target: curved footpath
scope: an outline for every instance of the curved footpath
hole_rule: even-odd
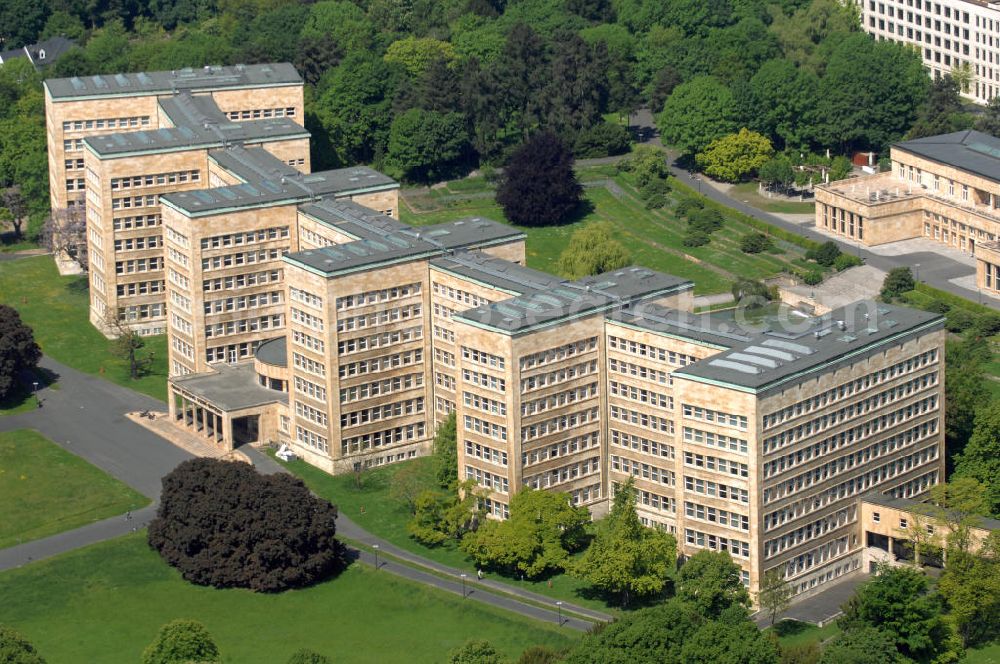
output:
[[[165,403],[68,367],[46,356],[39,365],[54,373],[60,389],[44,388],[38,392],[44,408],[14,415],[0,416],[0,431],[28,428],[37,430],[63,448],[85,459],[153,500],[152,504],[131,514],[131,519],[120,515],[41,539],[0,550],[0,572],[127,534],[146,525],[155,515],[162,477],[192,455],[125,417],[126,413],[145,409],[164,410]],[[468,577],[463,585],[460,575],[464,572],[402,550],[369,533],[342,514],[338,519],[338,535],[367,547],[379,545],[379,570],[479,602],[553,624],[560,623],[560,613],[554,599],[488,579],[474,580],[474,570],[464,570]],[[585,632],[596,622],[612,620],[612,616],[563,601],[561,626]],[[261,472],[284,472],[283,468],[259,450],[243,448]],[[375,555],[371,550],[350,548],[351,555],[364,564],[375,566]]]

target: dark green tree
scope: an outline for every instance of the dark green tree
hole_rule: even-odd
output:
[[[812,247],[806,252],[806,258],[810,260],[814,260],[819,264],[828,267],[833,266],[836,260],[842,253],[838,245],[834,242],[828,240],[820,245]]]
[[[454,488],[458,482],[457,443],[456,414],[452,411],[438,427],[433,443],[433,466],[435,478],[439,486],[444,489],[450,490]]]
[[[916,121],[908,134],[908,138],[912,139],[938,135],[962,129],[962,119],[959,115],[962,110],[962,102],[959,83],[950,75],[947,74],[934,80],[931,86],[926,99],[920,107]]]
[[[328,34],[306,35],[299,40],[294,61],[296,68],[308,84],[316,85],[325,73],[337,66],[343,56],[343,51],[338,43]]]
[[[392,120],[391,106],[396,87],[396,73],[380,58],[374,58],[367,55],[350,55],[323,80],[323,90],[316,104],[316,114],[327,134],[340,162],[346,164],[371,162],[377,155],[384,155],[387,148]]]
[[[543,39],[527,24],[518,23],[509,32],[500,57],[490,67],[488,81],[490,96],[496,104],[490,111],[498,114],[501,125],[517,131],[526,139],[542,119],[547,102],[539,93],[547,86],[551,72],[548,54]]]
[[[846,36],[832,51],[819,90],[818,117],[823,119],[816,124],[818,141],[828,146],[838,146],[843,153],[853,149],[873,148],[877,150],[904,135],[914,121],[918,108],[925,98],[931,81],[924,70],[920,54],[907,45],[886,40],[876,41],[865,33]]]
[[[868,581],[858,588],[855,595],[843,608],[843,614],[837,623],[845,632],[871,627],[883,632],[891,638],[902,655],[923,661],[932,657],[942,650],[949,631],[942,615],[942,602],[940,596],[929,591],[929,580],[923,573],[910,567],[892,567],[884,566]]]
[[[468,155],[469,145],[464,118],[460,113],[442,113],[413,108],[395,118],[390,129],[388,148],[388,161],[402,172],[404,179],[412,182],[431,183],[455,173],[461,163]]]
[[[532,646],[523,651],[516,664],[557,664],[562,661],[563,657],[561,652],[547,646]]]
[[[496,193],[496,199],[509,221],[517,225],[530,226],[554,225],[566,220],[579,206],[583,189],[577,181],[573,166],[572,154],[555,134],[544,132],[535,135],[515,151],[508,162]]]
[[[689,602],[696,607],[701,615],[711,619],[717,618],[731,607],[749,607],[751,602],[749,594],[742,582],[740,567],[734,563],[727,552],[715,552],[707,550],[700,550],[683,563],[678,574],[676,595],[679,599]]]
[[[1000,95],[990,100],[981,116],[976,120],[975,129],[993,136],[1000,138]]]
[[[756,107],[758,127],[773,139],[779,147],[801,148],[809,143],[814,131],[812,124],[815,120],[817,91],[819,86],[819,79],[813,72],[798,67],[789,59],[774,59],[763,64],[750,81]]]
[[[34,339],[32,329],[22,321],[17,310],[5,304],[0,304],[0,400],[4,399],[17,387],[18,379],[22,372],[29,371],[35,368],[41,358],[41,351]]]
[[[606,45],[600,42],[590,45],[577,34],[562,35],[557,41],[551,61],[551,75],[543,95],[546,101],[544,124],[561,136],[567,136],[579,131],[588,129],[601,121],[601,114],[607,103],[607,80],[608,58]]]
[[[36,42],[45,24],[46,18],[51,10],[48,2],[35,0],[5,0],[0,6],[0,44],[4,50],[13,49]]]
[[[898,267],[889,271],[884,280],[880,295],[883,300],[890,301],[904,293],[913,290],[916,285],[912,272],[909,267]]]
[[[596,537],[573,569],[573,573],[584,579],[600,592],[617,597],[623,606],[628,606],[632,599],[654,596],[663,592],[673,574],[677,557],[676,539],[668,533],[642,526],[635,508],[636,492],[632,478],[617,489],[610,514],[598,524]]]
[[[954,621],[955,628],[966,647],[994,640],[1000,633],[1000,534],[993,532],[978,551],[968,552],[949,550],[946,567],[938,582],[938,589],[949,606],[949,618]]]
[[[891,635],[871,627],[861,627],[844,631],[823,648],[820,664],[898,664],[900,660],[899,654],[895,647],[895,643]]]
[[[415,96],[418,107],[431,111],[442,113],[453,112],[462,108],[461,89],[461,82],[457,69],[443,57],[431,59],[415,87]]]
[[[19,633],[5,626],[0,625],[0,662],[7,664],[45,664],[45,660],[38,653],[35,647]]]
[[[971,436],[955,461],[955,476],[976,479],[982,486],[982,493],[986,508],[990,514],[1000,517],[1000,401],[994,400],[988,402],[976,413]],[[948,389],[953,389],[949,383]]]
[[[663,141],[687,153],[693,154],[701,151],[716,139],[736,131],[734,98],[730,90],[715,77],[702,76],[677,86],[667,100],[657,122]]]
[[[793,587],[785,580],[782,566],[768,570],[765,574],[758,595],[758,603],[769,615],[772,626],[777,615],[787,609],[794,593]]]
[[[984,374],[984,366],[993,356],[986,339],[972,335],[967,335],[961,339],[951,339],[946,342],[945,409],[945,435],[947,468],[952,469],[973,434],[977,409],[992,402]]]
[[[142,664],[186,664],[191,662],[212,663],[220,661],[219,650],[207,630],[202,623],[192,620],[178,619],[164,625],[160,630],[156,638],[144,651],[142,657]]]
[[[686,640],[680,652],[680,661],[686,664],[777,664],[779,656],[778,648],[774,640],[769,639],[754,623],[746,619],[746,610],[735,612],[735,616],[707,623]]]

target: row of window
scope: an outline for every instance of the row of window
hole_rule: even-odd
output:
[[[325,352],[325,342],[321,339],[296,329],[292,329],[292,341],[296,344],[308,349],[316,353],[321,354]]]
[[[454,301],[468,305],[471,308],[489,305],[492,301],[464,290],[445,285],[435,281],[432,284],[432,290],[436,294]]]
[[[608,359],[609,370],[612,372],[627,375],[644,380],[669,385],[673,384],[670,373],[665,371],[654,369],[641,365],[616,359],[612,357]]]
[[[341,450],[343,454],[353,453],[422,439],[425,437],[425,422],[418,422],[380,431],[350,437],[342,438]]]
[[[299,443],[324,453],[329,453],[328,439],[310,430],[296,425],[296,439]]]
[[[358,426],[386,419],[424,413],[424,397],[415,398],[381,405],[356,411],[342,413],[340,419],[341,427],[347,427]]]
[[[505,369],[505,361],[503,357],[496,355],[478,349],[462,346],[462,356],[464,360],[478,364],[496,369]]]
[[[296,375],[294,378],[294,384],[296,392],[321,402],[325,402],[327,392],[324,386],[314,383]]]
[[[172,172],[111,178],[110,187],[112,191],[134,188],[169,185],[200,181],[200,172],[196,170],[184,170]]]
[[[207,271],[277,260],[289,251],[286,249],[270,248],[255,251],[241,252],[218,256],[206,257],[202,259],[202,270]]]
[[[521,411],[522,416],[528,416],[596,397],[599,395],[597,381],[588,385],[581,386],[566,390],[538,399],[522,402]]]
[[[506,466],[508,465],[508,458],[506,450],[500,450],[467,440],[465,442],[465,452],[466,456],[470,456],[496,464]]]
[[[314,330],[322,332],[324,329],[324,322],[322,318],[302,310],[296,307],[289,307],[292,321],[310,328]]]
[[[206,338],[210,338],[240,334],[251,333],[268,330],[276,330],[284,327],[284,315],[279,313],[271,315],[234,320],[205,325],[204,329]]]
[[[593,351],[597,349],[597,336],[561,345],[557,348],[552,348],[527,355],[520,359],[520,367],[522,371],[575,356],[584,353]]]
[[[787,549],[793,548],[826,534],[856,520],[856,506],[852,505],[799,527],[776,538],[765,540],[764,545],[764,558],[766,559],[779,554]]]
[[[464,429],[496,440],[507,441],[507,427],[475,417],[464,415]]]
[[[844,407],[788,429],[766,439],[764,445],[765,450],[778,450],[845,422],[868,413],[881,410],[888,404],[907,398],[913,393],[937,384],[937,372],[923,376],[856,401]]]
[[[479,485],[497,492],[506,494],[509,493],[509,482],[507,477],[489,472],[472,466],[466,465],[466,480],[473,480]]]
[[[337,318],[337,331],[342,332],[366,328],[408,320],[420,317],[422,310],[422,304],[413,304],[383,310],[351,317]]]
[[[462,378],[464,382],[474,385],[500,392],[505,392],[505,387],[506,383],[505,379],[488,374],[467,369],[462,369]],[[438,360],[438,352],[436,349],[435,354],[435,359]],[[448,362],[443,363],[448,364]]]
[[[463,394],[463,400],[466,407],[472,408],[483,412],[501,416],[505,416],[507,412],[506,401],[495,400],[478,394],[465,391]]]
[[[687,354],[631,340],[609,335],[608,340],[609,348],[627,353],[668,363],[672,365],[683,366],[696,362],[698,358]]]
[[[866,390],[870,387],[904,374],[912,372],[937,361],[937,349],[932,349],[857,378],[781,409],[763,417],[763,430],[766,431],[788,420],[824,407],[828,404]]]
[[[164,291],[165,287],[163,280],[155,280],[151,281],[143,281],[128,283],[120,283],[116,285],[117,293],[118,297],[147,295],[160,293]]]
[[[666,443],[648,439],[640,436],[619,431],[615,429],[610,429],[610,440],[612,445],[634,450],[646,454],[663,457],[669,459],[675,459],[675,451],[673,446]]]
[[[120,217],[113,218],[113,229],[116,231],[155,227],[161,225],[162,219],[161,214],[148,214],[143,215]]]
[[[717,551],[727,551],[734,557],[745,558],[749,558],[750,550],[748,542],[701,532],[691,529],[685,529],[685,541],[690,545]]]
[[[748,426],[748,418],[744,415],[733,414],[693,405],[687,404],[683,404],[682,411],[685,418],[695,419],[709,422],[713,422],[725,426],[734,427],[742,430],[746,430]]]
[[[340,390],[340,403],[344,404],[365,399],[392,394],[402,391],[422,387],[424,383],[423,373],[417,372],[378,380],[349,387],[345,387]]]
[[[685,513],[687,517],[720,525],[720,526],[732,528],[745,531],[749,531],[749,516],[689,501],[685,501]]]
[[[523,479],[523,484],[536,489],[545,489],[573,481],[579,478],[600,473],[600,458],[596,456],[591,458],[556,468],[550,469],[536,475],[528,476]]]
[[[684,475],[685,490],[692,492],[735,502],[749,503],[749,493],[747,489]]]
[[[338,342],[338,353],[343,355],[386,347],[419,340],[423,338],[422,334],[423,330],[422,326],[414,326],[367,336],[358,337],[344,340]]]
[[[127,128],[146,127],[150,125],[150,116],[146,115],[138,116],[112,118],[105,118],[63,121],[62,126],[63,131],[97,130]]]
[[[130,274],[139,272],[158,271],[163,269],[164,260],[163,257],[149,257],[120,261],[116,261],[115,266],[116,274]]]
[[[289,238],[289,226],[281,226],[235,233],[217,235],[200,239],[200,243],[203,250],[246,245]]]
[[[229,312],[282,304],[282,291],[272,291],[217,299],[204,301],[204,314]]]
[[[281,107],[277,108],[248,109],[224,112],[231,121],[244,120],[250,120],[287,117],[295,117],[296,113],[295,107]]]
[[[337,311],[343,311],[353,308],[392,301],[403,298],[419,295],[421,291],[421,282],[414,283],[382,289],[373,290],[344,296],[337,298],[335,304]]]
[[[554,434],[571,429],[575,427],[598,421],[599,417],[597,408],[592,408],[567,414],[522,427],[521,432],[521,444],[533,439]]]
[[[676,473],[672,470],[663,468],[624,457],[616,456],[618,455],[610,455],[611,469],[618,472],[629,474],[635,477],[645,479],[654,482],[660,483],[667,486],[674,486],[676,483]]]
[[[597,373],[597,359],[561,368],[552,372],[542,373],[521,379],[521,393],[527,392],[539,389],[546,386],[555,385],[580,377]]]
[[[327,413],[312,407],[300,401],[295,401],[295,411],[298,416],[304,418],[324,427],[327,426],[328,422]]]
[[[732,452],[744,454],[748,453],[748,445],[747,440],[734,437],[709,431],[705,431],[685,426],[683,429],[683,438],[685,442],[692,443],[714,447]]]
[[[279,283],[282,279],[282,270],[267,270],[257,272],[245,273],[203,280],[203,292],[210,292],[243,288],[273,283]]]
[[[522,465],[529,466],[544,462],[548,460],[566,456],[584,450],[600,446],[600,432],[590,432],[585,434],[555,443],[536,448],[522,453]]]
[[[670,434],[674,434],[674,422],[670,420],[643,412],[622,408],[613,404],[609,406],[609,415],[610,419],[628,423],[640,427],[663,432]]]
[[[411,350],[340,365],[339,370],[339,377],[343,379],[353,376],[389,370],[405,366],[409,366],[423,362],[423,353],[422,349]]]
[[[616,396],[633,401],[669,410],[673,410],[674,405],[672,396],[645,389],[611,380],[609,383],[609,391],[611,395]]]
[[[740,477],[748,478],[748,464],[736,462],[729,460],[709,455],[704,455],[685,450],[684,453],[684,464],[690,466],[704,469],[715,472],[726,473]]]

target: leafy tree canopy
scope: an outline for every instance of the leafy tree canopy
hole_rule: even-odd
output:
[[[689,602],[698,609],[699,613],[709,618],[716,618],[732,607],[749,607],[751,602],[749,594],[742,582],[740,567],[734,563],[727,552],[715,552],[707,550],[701,550],[684,562],[680,569],[677,581],[677,598]]]
[[[572,154],[555,134],[546,132],[535,135],[514,152],[506,166],[496,197],[508,220],[517,225],[538,226],[557,224],[567,219],[579,206],[582,194],[582,189],[573,170]]]
[[[580,549],[585,541],[585,525],[591,520],[587,508],[572,506],[569,494],[526,488],[518,492],[510,501],[510,518],[503,521],[488,520],[476,531],[465,536],[461,547],[480,565],[533,578],[565,569],[569,554]]]
[[[717,77],[703,76],[677,86],[666,101],[663,111],[658,117],[657,123],[664,142],[677,147],[685,152],[693,154],[701,151],[716,139],[736,131],[735,112],[735,102],[731,91]]]
[[[0,662],[7,664],[46,664],[44,660],[33,645],[17,632],[0,624]]]
[[[770,159],[774,151],[770,140],[761,134],[742,128],[739,132],[715,139],[701,152],[697,154],[697,163],[709,176],[728,182],[737,182],[750,178]]]
[[[631,256],[627,250],[614,236],[614,229],[610,222],[601,221],[590,223],[575,231],[559,258],[558,269],[560,273],[570,279],[578,279],[582,277],[595,275],[625,267],[631,263]]]
[[[204,625],[194,620],[179,619],[166,624],[161,628],[157,637],[144,651],[142,657],[142,664],[186,664],[191,662],[212,663],[220,661],[219,650]]]

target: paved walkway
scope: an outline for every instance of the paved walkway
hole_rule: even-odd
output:
[[[833,582],[817,594],[797,602],[776,617],[775,623],[785,619],[811,623],[822,626],[828,623],[842,613],[841,608],[853,595],[858,586],[870,578],[868,574],[860,572],[856,572],[837,581]],[[770,625],[770,616],[763,612],[759,612],[753,615],[754,621],[762,628]]]
[[[121,515],[45,538],[0,550],[0,571],[13,568],[126,534],[146,526],[155,515],[163,476],[192,455],[129,418],[127,414],[139,411],[164,409],[164,403],[96,377],[81,373],[44,356],[39,365],[53,373],[59,387],[39,389],[42,409],[0,417],[0,431],[28,428],[36,429],[62,447],[88,461],[153,499],[153,504],[131,514],[131,518]],[[535,619],[556,623],[560,622],[560,615],[553,599],[489,580],[462,583],[459,571],[398,549],[387,542],[373,536],[342,514],[338,520],[338,533],[344,537],[370,546],[377,543],[381,551],[408,563],[380,558],[378,569],[404,578]],[[561,626],[578,631],[590,629],[595,621],[611,620],[611,616],[567,603],[563,606],[575,615],[562,615]],[[283,468],[260,450],[243,446],[242,451],[263,473],[284,472]],[[374,552],[351,549],[360,562],[375,566]],[[591,620],[582,620],[577,615],[591,616]]]

